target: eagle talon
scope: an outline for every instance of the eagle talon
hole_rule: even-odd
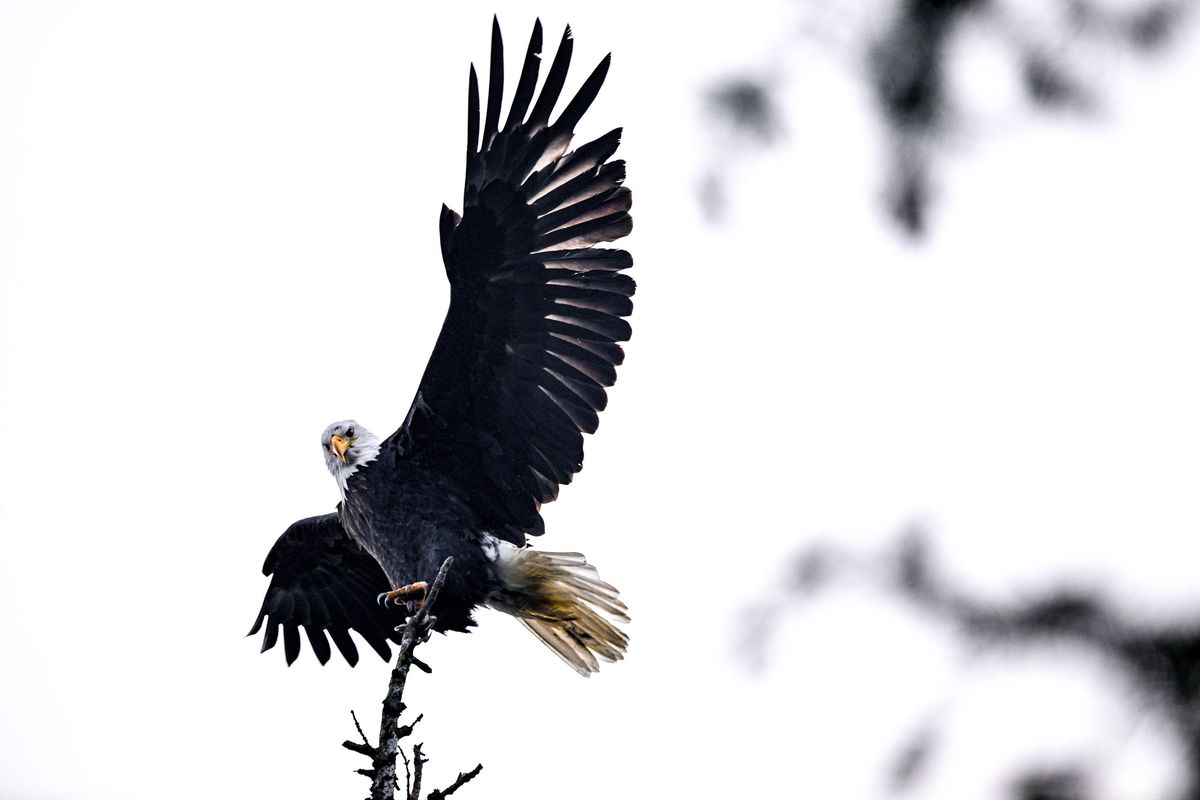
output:
[[[417,641],[424,643],[430,639],[437,619],[435,616],[430,615],[423,620],[419,621],[416,627],[415,634]]]
[[[410,614],[415,613],[413,607],[414,603],[417,611],[424,606],[428,585],[425,581],[418,581],[378,595],[377,602],[386,608],[389,602],[399,607],[401,601],[407,601],[407,607]],[[409,599],[415,596],[417,599]]]
[[[419,641],[427,641],[431,634],[434,626],[437,621],[437,616],[430,615],[424,621],[418,622],[415,628],[416,639]],[[407,623],[393,627],[396,632],[402,632],[408,627],[408,620]]]

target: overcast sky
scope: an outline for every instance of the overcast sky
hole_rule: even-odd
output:
[[[917,521],[933,530],[947,568],[984,595],[1003,599],[1061,579],[1101,587],[1132,617],[1156,621],[1195,617],[1200,421],[1197,225],[1200,53],[1194,26],[1154,58],[1099,60],[1104,100],[1095,116],[1038,115],[1021,103],[1002,58],[983,38],[956,54],[988,90],[946,152],[928,239],[914,244],[888,223],[879,200],[888,150],[855,54],[819,41],[787,51],[786,142],[744,164],[733,182],[730,220],[715,229],[704,224],[695,191],[714,150],[699,108],[711,77],[755,65],[804,21],[785,4],[728,4],[699,13],[641,2],[505,4],[499,11],[513,71],[538,12],[551,43],[567,21],[577,33],[571,88],[610,50],[614,68],[579,132],[588,137],[622,124],[634,205],[634,338],[580,476],[546,512],[545,548],[583,551],[631,606],[629,658],[584,682],[511,620],[485,610],[471,636],[437,637],[422,655],[436,671],[412,678],[406,700],[421,722],[433,786],[482,761],[485,771],[460,797],[775,796],[784,785],[808,796],[872,797],[878,765],[946,666],[935,634],[870,618],[896,640],[881,692],[852,692],[839,657],[864,641],[863,617],[839,617],[784,646],[768,674],[755,677],[736,653],[746,607],[772,592],[797,548],[822,539],[870,549]],[[326,424],[349,416],[384,434],[400,424],[441,324],[448,296],[435,229],[441,202],[461,208],[467,65],[487,60],[491,5],[289,2],[0,2],[0,442],[0,796],[33,799],[363,795],[360,756],[341,750],[355,708],[372,736],[389,668],[374,657],[320,667],[307,649],[294,667],[245,637],[267,584],[259,569],[274,538],[295,519],[331,510],[338,497],[317,445]],[[860,3],[846,19],[859,25],[888,4]]]

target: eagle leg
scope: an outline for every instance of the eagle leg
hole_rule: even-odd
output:
[[[424,581],[418,581],[378,595],[377,602],[386,607],[390,602],[398,606],[401,601],[409,602],[410,607],[415,603],[415,608],[409,613],[413,613],[424,606],[429,585]]]

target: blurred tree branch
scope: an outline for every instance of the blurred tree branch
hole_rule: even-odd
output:
[[[916,527],[905,531],[894,546],[876,554],[863,554],[825,545],[810,546],[797,555],[781,595],[748,610],[740,652],[750,657],[753,666],[760,669],[767,663],[767,644],[778,632],[787,603],[808,602],[836,582],[857,579],[911,604],[912,610],[952,624],[961,640],[975,655],[986,651],[1038,653],[1045,644],[1069,645],[1105,656],[1107,662],[1138,690],[1138,704],[1176,723],[1188,773],[1196,790],[1182,797],[1200,798],[1200,721],[1194,711],[1200,706],[1200,615],[1157,623],[1130,613],[1130,606],[1107,597],[1103,586],[1047,585],[1006,602],[985,596],[937,567],[928,535]],[[1055,759],[1052,754],[1015,777],[1009,796],[1023,800],[1072,800],[1099,795],[1085,794],[1089,773],[1085,765]],[[943,746],[936,727],[922,725],[895,757],[890,780],[895,795],[910,791],[932,761],[931,753]]]
[[[849,37],[819,37],[809,23],[798,27],[801,37],[788,36],[768,47],[752,64],[715,81],[702,100],[715,156],[700,180],[699,202],[710,219],[719,220],[729,204],[726,185],[748,155],[774,147],[787,133],[783,124],[789,95],[800,81],[788,73],[786,52],[824,38],[844,40],[824,43],[845,50],[850,65],[868,85],[892,152],[883,199],[889,216],[907,235],[918,238],[928,231],[930,211],[935,199],[936,173],[950,133],[962,134],[962,107],[970,108],[972,96],[989,92],[988,87],[959,82],[961,43],[982,35],[993,37],[1003,48],[1009,69],[1018,77],[1025,97],[1035,108],[1090,113],[1102,105],[1106,88],[1097,53],[1150,53],[1168,46],[1196,0],[1132,0],[1117,4],[1093,0],[1051,0],[1037,5],[989,0],[888,0],[875,4],[870,25],[858,19],[857,5],[828,0],[809,0],[799,6],[815,19],[824,6],[834,29],[847,31]],[[809,120],[819,120],[822,108],[805,109]]]
[[[422,752],[422,743],[414,744],[411,762],[400,746],[400,740],[411,735],[423,715],[419,715],[411,724],[400,725],[399,720],[406,708],[403,697],[407,676],[412,665],[428,673],[431,669],[415,656],[415,648],[428,640],[435,618],[431,613],[453,560],[449,556],[442,564],[422,606],[410,616],[404,626],[398,654],[383,703],[379,735],[379,747],[370,745],[355,715],[354,721],[362,742],[344,741],[343,747],[371,758],[372,767],[356,770],[372,780],[370,800],[394,800],[399,786],[397,775],[397,757],[404,760],[406,779],[403,796],[408,800],[421,800],[423,765],[428,761]],[[429,793],[428,800],[442,800],[478,775],[483,768],[481,763],[467,773],[461,773],[449,787]]]

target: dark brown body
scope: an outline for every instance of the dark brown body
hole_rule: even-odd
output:
[[[472,624],[472,610],[499,588],[492,565],[480,542],[486,528],[447,476],[421,468],[420,464],[400,456],[390,442],[384,443],[377,459],[359,468],[348,480],[344,501],[338,506],[342,528],[380,564],[393,589],[420,581],[432,582],[445,558],[451,555],[455,560],[437,604],[435,630],[464,630]]]

